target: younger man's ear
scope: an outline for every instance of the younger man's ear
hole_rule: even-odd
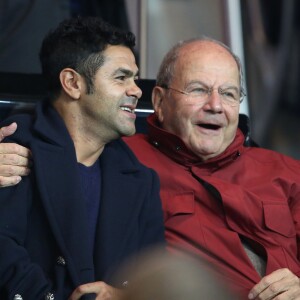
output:
[[[75,100],[79,99],[81,95],[84,91],[83,92],[84,87],[83,80],[82,76],[74,70],[70,68],[64,68],[60,73],[60,80],[62,87],[62,88],[66,94],[68,94],[71,98]]]
[[[159,86],[155,86],[152,91],[152,105],[156,115],[161,123],[163,122],[163,112],[162,107],[164,103],[165,94],[167,90]]]

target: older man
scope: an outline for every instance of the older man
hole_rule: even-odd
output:
[[[177,251],[182,248],[189,250],[210,262],[216,272],[243,299],[300,299],[300,261],[300,163],[288,157],[266,149],[244,146],[245,137],[238,127],[240,103],[243,97],[241,67],[238,58],[224,45],[211,39],[194,39],[177,44],[164,58],[157,77],[157,85],[153,91],[152,101],[155,113],[148,118],[149,128],[149,135],[137,135],[124,139],[143,163],[155,169],[159,175],[161,183],[161,198],[163,206],[166,238],[171,251]]]
[[[241,68],[238,60],[228,48],[218,42],[207,39],[186,41],[175,46],[165,57],[158,73],[157,84],[153,91],[152,100],[155,113],[149,117],[149,136],[139,135],[125,139],[142,163],[155,169],[160,177],[166,236],[170,249],[186,248],[207,259],[214,267],[219,275],[224,279],[245,299],[275,299],[278,294],[281,299],[300,299],[300,259],[300,162],[271,151],[259,148],[247,148],[243,145],[245,137],[238,128],[240,102],[244,96],[241,84]]]

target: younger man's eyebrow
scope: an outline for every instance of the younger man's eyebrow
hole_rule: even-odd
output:
[[[138,76],[138,71],[135,73],[134,74],[131,70],[123,68],[120,68],[116,70],[113,74],[113,75],[117,75],[121,73],[125,75],[127,77],[134,77]]]

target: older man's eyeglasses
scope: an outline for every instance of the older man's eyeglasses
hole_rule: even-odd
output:
[[[215,89],[217,90],[224,104],[227,104],[231,106],[236,106],[243,101],[244,97],[246,96],[243,90],[239,90],[239,89],[231,87],[229,88],[222,88],[220,87],[216,88],[201,86],[194,87],[189,91],[185,91],[171,87],[166,86],[162,88],[171,90],[185,95],[194,100],[198,102],[202,102],[207,100],[212,94]]]

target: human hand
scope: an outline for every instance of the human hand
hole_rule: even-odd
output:
[[[81,285],[76,288],[71,295],[69,299],[70,300],[76,300],[80,299],[83,295],[90,294],[92,293],[95,294],[95,300],[117,300],[121,299],[122,292],[121,290],[108,285],[104,282],[100,281],[96,282],[94,282]]]
[[[274,299],[286,300],[291,299],[300,299],[300,279],[287,268],[282,268],[284,269],[279,269],[266,276],[261,279],[261,281],[252,288],[248,295],[249,299],[269,300]]]
[[[17,184],[21,181],[21,176],[25,176],[29,174],[30,170],[31,156],[30,150],[20,145],[11,143],[0,143],[0,187],[4,187]],[[0,142],[6,137],[13,134],[17,128],[17,123],[13,123],[8,126],[0,128]]]

